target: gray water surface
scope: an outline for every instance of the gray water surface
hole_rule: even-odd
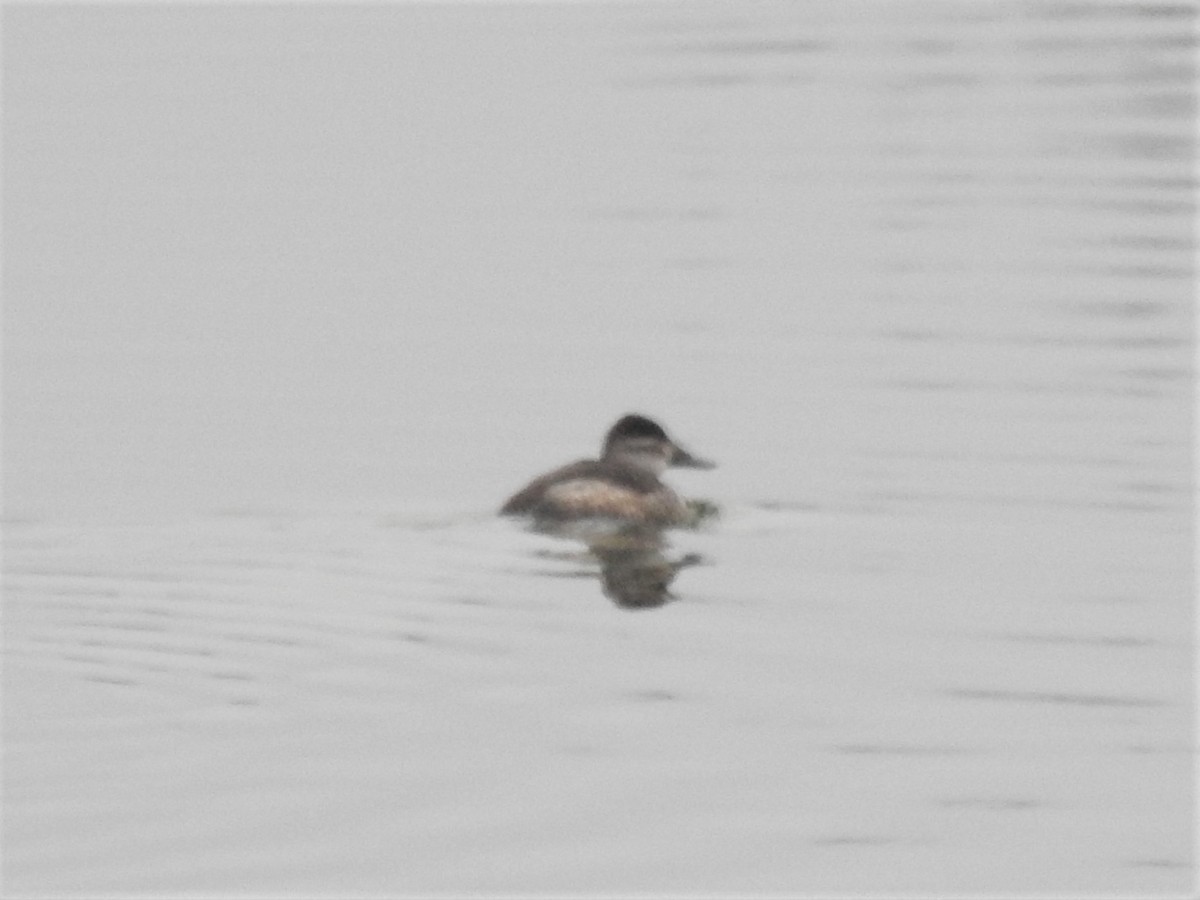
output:
[[[3,36],[4,890],[15,896],[838,893],[1185,894],[1195,879],[1194,492],[1196,7],[1169,3],[697,3],[5,7]],[[505,497],[542,469],[595,452],[606,427],[625,411],[648,412],[720,469],[670,477],[681,492],[720,504],[718,520],[672,537],[671,552],[705,560],[679,571],[663,608],[622,611],[602,593],[596,561],[571,542],[526,533],[493,514]]]

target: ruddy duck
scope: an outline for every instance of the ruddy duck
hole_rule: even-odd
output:
[[[550,528],[586,520],[605,521],[618,528],[644,528],[659,529],[687,523],[697,518],[687,504],[659,479],[668,466],[712,469],[715,463],[694,456],[672,440],[656,422],[642,415],[630,414],[618,419],[606,435],[600,459],[574,462],[538,477],[508,500],[500,510],[501,515],[530,515],[538,526]]]

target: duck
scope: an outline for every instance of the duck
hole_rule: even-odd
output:
[[[577,460],[539,476],[509,498],[500,509],[501,516],[526,516],[544,530],[558,530],[573,523],[598,522],[609,529],[660,529],[692,523],[697,519],[695,510],[659,477],[670,467],[712,469],[717,464],[690,452],[669,436],[662,426],[644,414],[630,413],[619,418],[606,432],[599,458]]]

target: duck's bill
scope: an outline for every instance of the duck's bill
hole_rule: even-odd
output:
[[[695,456],[680,446],[674,444],[674,451],[669,464],[676,467],[682,467],[702,469],[711,469],[716,467],[716,463],[710,460]]]

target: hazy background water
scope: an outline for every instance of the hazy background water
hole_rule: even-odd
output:
[[[1191,3],[701,3],[512,5],[8,6],[4,9],[4,877],[9,894],[838,891],[1185,892],[1194,882],[1195,23]],[[722,468],[674,481],[723,505],[721,521],[675,542],[710,561],[678,577],[678,603],[636,614],[615,609],[576,549],[492,520],[501,499],[542,468],[592,452],[611,419],[631,409],[650,413]]]

